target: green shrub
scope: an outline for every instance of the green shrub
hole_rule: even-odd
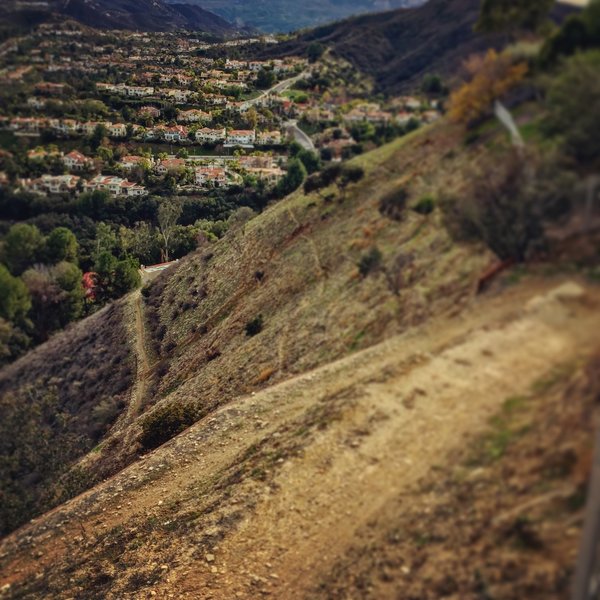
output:
[[[395,221],[400,221],[403,217],[407,201],[409,195],[405,188],[399,188],[387,193],[380,199],[379,206],[379,212],[384,216]]]
[[[257,316],[246,323],[245,327],[246,335],[250,337],[254,336],[258,334],[262,331],[264,323],[262,314]]]
[[[377,247],[373,247],[365,254],[361,257],[358,264],[359,272],[363,278],[372,272],[379,268],[381,264],[382,258],[382,253]]]
[[[192,406],[179,403],[161,406],[154,410],[143,419],[142,424],[142,433],[140,437],[140,441],[144,450],[150,450],[158,447],[184,430],[196,421],[196,412]]]
[[[417,213],[423,215],[429,215],[434,211],[435,207],[435,199],[431,196],[424,196],[418,201],[416,205],[412,207],[412,210]]]

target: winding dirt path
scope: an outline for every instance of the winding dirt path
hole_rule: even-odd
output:
[[[141,291],[137,289],[132,295],[131,301],[133,306],[135,318],[135,343],[136,365],[136,382],[132,391],[131,399],[127,411],[127,422],[130,422],[139,415],[144,402],[147,389],[147,381],[150,370],[150,364],[145,345],[146,336]]]

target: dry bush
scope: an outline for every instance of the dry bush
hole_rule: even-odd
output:
[[[145,450],[151,450],[161,445],[184,430],[196,421],[196,411],[192,406],[179,403],[174,403],[170,404],[166,404],[155,409],[142,420],[142,432],[140,438],[140,442]]]
[[[547,223],[557,220],[570,211],[574,186],[573,176],[561,169],[552,158],[545,159],[533,154],[513,151],[501,159],[497,157],[489,158],[479,164],[472,172],[467,174],[466,181],[470,182],[462,197],[444,198],[442,204],[448,229],[457,237],[463,239],[480,239],[502,260],[525,261],[530,254],[543,249],[545,245],[545,228]]]

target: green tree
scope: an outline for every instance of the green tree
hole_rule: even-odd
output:
[[[267,89],[273,86],[276,80],[275,75],[273,71],[262,68],[257,74],[256,83],[257,88],[262,89]]]
[[[547,21],[549,12],[554,4],[554,0],[482,0],[480,15],[476,28],[480,31],[486,32],[507,30],[515,28],[536,31]]]
[[[22,322],[25,318],[31,307],[31,300],[27,288],[22,280],[12,275],[4,265],[0,264],[0,317],[8,321],[15,323]]]
[[[65,227],[58,227],[51,231],[46,240],[46,253],[47,257],[52,263],[56,263],[62,261],[76,262],[78,255],[79,246],[76,237],[71,230]]]
[[[96,151],[100,147],[107,136],[108,131],[106,127],[102,124],[98,124],[95,128],[90,138],[90,145],[93,151]]]
[[[325,47],[321,44],[317,42],[312,42],[307,49],[307,56],[310,63],[314,63],[320,59],[324,53]]]
[[[297,158],[303,163],[308,174],[313,173],[321,168],[321,164],[320,157],[314,152],[307,149],[303,149],[297,154]]]
[[[548,92],[548,102],[550,110],[548,121],[552,130],[563,138],[566,151],[583,163],[594,160],[600,155],[600,111],[592,107],[600,107],[600,50],[595,50],[586,53],[578,54],[568,59],[560,73],[551,83]]]
[[[141,276],[139,270],[139,262],[132,257],[127,257],[116,264],[114,272],[113,289],[116,297],[120,296],[139,287],[141,284]]]
[[[158,221],[160,234],[163,242],[163,258],[165,262],[169,262],[169,255],[171,238],[177,223],[182,213],[182,203],[173,199],[172,199],[161,202],[159,206],[158,211]]]
[[[12,225],[5,238],[3,251],[4,261],[14,275],[20,275],[30,266],[40,259],[44,244],[44,239],[40,231],[36,226],[23,223]]]
[[[306,169],[302,161],[297,158],[294,158],[289,161],[286,175],[277,183],[276,192],[279,197],[285,196],[291,193],[301,186],[305,179],[306,179],[307,173]]]

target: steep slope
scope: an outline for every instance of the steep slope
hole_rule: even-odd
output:
[[[84,489],[90,484],[90,479],[74,477],[61,480],[71,465],[92,449],[114,425],[128,403],[135,367],[124,324],[123,303],[115,303],[59,334],[18,361],[0,371],[0,535],[10,531],[33,516]]]
[[[599,292],[557,279],[530,280],[478,300],[458,319],[436,318],[410,332],[254,395],[244,396],[206,418],[138,464],[5,539],[0,546],[0,582],[6,598],[134,598],[157,597],[230,599],[269,596],[281,598],[402,598],[476,597],[482,588],[498,592],[520,590],[530,598],[564,598],[581,524],[581,484],[585,481],[600,388],[596,360]],[[456,541],[468,539],[460,545],[460,559],[453,561]]]
[[[13,2],[12,0],[0,7],[0,16],[3,21],[12,21],[23,26],[23,21],[32,18],[30,25],[49,20],[74,19],[83,24],[97,29],[126,29],[144,31],[167,31],[181,29],[196,30],[221,35],[230,35],[238,32],[235,27],[220,17],[197,6],[176,3],[169,5],[159,0],[48,0],[46,8],[43,3],[31,3],[30,7],[27,3]]]
[[[141,312],[130,298],[117,306],[127,329],[120,350],[137,359],[136,385],[120,390],[119,415],[92,452],[72,471],[71,478],[84,485],[112,474],[182,428],[245,393],[279,382],[409,329],[437,313],[458,313],[474,295],[478,276],[494,259],[479,247],[453,243],[438,213],[425,217],[408,209],[390,219],[379,207],[386,194],[410,190],[409,206],[425,194],[453,181],[476,148],[452,155],[461,134],[446,125],[419,132],[354,160],[366,173],[363,180],[342,190],[333,185],[327,190],[306,196],[299,192],[271,207],[251,222],[232,228],[225,238],[181,261],[176,269],[165,273],[146,290]],[[0,374],[3,392],[19,396],[29,387],[46,388],[53,374],[61,375],[64,357],[91,357],[72,378],[73,384],[94,392],[90,402],[79,403],[77,394],[71,395],[71,384],[57,386],[62,405],[68,406],[75,420],[89,422],[116,380],[103,375],[114,359],[104,362],[93,348],[117,333],[115,326],[94,325],[97,315],[51,341]],[[379,253],[379,262],[361,276],[358,266]],[[246,335],[247,324],[259,319],[263,329],[255,336]],[[169,432],[163,422],[171,422],[173,429]],[[70,494],[79,490],[78,486],[69,486]],[[79,335],[94,335],[93,341]]]
[[[342,19],[352,15],[403,7],[416,6],[422,4],[427,0],[310,0],[302,5],[302,10],[298,10],[297,4],[290,0],[254,0],[250,2],[243,0],[187,0],[190,4],[199,5],[238,25],[249,25],[260,29],[266,32],[287,32]]]

